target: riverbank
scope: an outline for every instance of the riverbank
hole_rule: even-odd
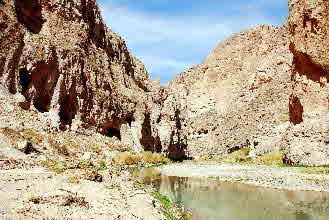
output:
[[[206,178],[215,178],[221,181],[234,182],[277,189],[281,189],[303,191],[312,191],[329,192],[329,175],[325,174],[328,168],[324,168],[286,167],[261,165],[241,164],[198,163],[196,164],[186,163],[180,164],[171,164],[156,168],[161,172],[162,175],[169,176],[185,177]]]

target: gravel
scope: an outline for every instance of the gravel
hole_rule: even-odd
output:
[[[316,191],[329,192],[329,175],[319,174],[305,174],[301,172],[305,169],[313,169],[311,168],[285,167],[258,165],[223,164],[170,164],[158,168],[163,175],[168,176],[186,177],[205,178],[215,178],[221,181],[236,182],[278,189],[294,190],[301,191]]]

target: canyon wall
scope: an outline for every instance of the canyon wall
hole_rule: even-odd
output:
[[[289,50],[293,55],[293,63],[291,73],[291,80],[292,92],[290,96],[290,113],[293,124],[287,134],[286,143],[287,151],[286,158],[287,162],[293,164],[316,165],[329,164],[329,141],[328,136],[329,128],[328,101],[329,87],[328,87],[329,73],[329,2],[322,0],[307,0],[303,1],[289,0],[289,15],[286,24],[289,30],[290,40]]]
[[[289,125],[288,102],[291,88],[290,83],[290,70],[292,62],[292,56],[289,50],[289,35],[285,27],[275,27],[263,25],[256,28],[238,33],[221,43],[214,49],[203,63],[195,66],[180,74],[169,84],[168,95],[161,113],[160,128],[160,139],[173,133],[172,142],[162,144],[163,148],[169,148],[169,152],[184,151],[187,157],[213,156],[229,153],[245,147],[251,147],[254,155],[260,155],[281,147],[281,139]],[[180,147],[176,146],[172,143],[177,143]],[[172,127],[176,128],[170,131]]]
[[[6,0],[0,7],[0,83],[7,88],[11,94],[22,94],[26,99],[19,104],[24,110],[33,110],[49,118],[49,127],[64,130],[68,129],[79,130],[79,128],[92,128],[105,135],[116,137],[126,144],[132,146],[138,151],[143,150],[142,144],[147,149],[153,150],[158,146],[157,133],[151,126],[153,111],[159,108],[157,103],[161,103],[161,89],[159,83],[151,80],[143,64],[130,54],[123,39],[105,26],[96,0]]]
[[[151,80],[143,64],[130,54],[123,39],[106,27],[100,13],[96,0],[8,0],[0,5],[0,86],[13,94],[21,94],[22,98],[19,105],[23,110],[36,112],[48,119],[47,130],[68,130],[92,129],[104,135],[118,139],[125,145],[133,147],[135,151],[147,150],[161,152],[173,159],[196,158],[204,156],[217,156],[233,152],[246,147],[251,149],[250,157],[255,157],[277,149],[285,152],[284,161],[291,164],[320,165],[329,163],[328,130],[329,126],[328,107],[329,52],[328,25],[329,2],[322,0],[289,0],[290,15],[283,27],[277,27],[262,25],[250,30],[243,31],[218,44],[203,63],[194,66],[177,76],[165,87],[158,82]]]

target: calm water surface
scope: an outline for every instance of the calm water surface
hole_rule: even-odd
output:
[[[141,175],[144,183],[153,184],[160,193],[167,196],[173,201],[183,206],[193,214],[194,219],[218,220],[329,220],[329,193],[298,191],[277,190],[241,184],[224,183],[215,180],[207,179],[186,178],[163,176],[155,177],[149,174],[152,170],[145,170],[149,175]]]

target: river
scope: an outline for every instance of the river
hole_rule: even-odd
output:
[[[182,206],[191,212],[194,219],[217,220],[217,219],[224,220],[329,220],[329,193],[308,191],[298,191],[280,190],[243,184],[223,182],[215,179],[205,178],[181,177],[177,177],[162,175],[155,178],[149,175],[144,178],[144,183],[153,184],[156,190],[177,204]]]

